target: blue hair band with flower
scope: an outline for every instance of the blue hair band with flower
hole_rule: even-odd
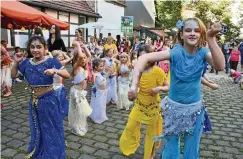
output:
[[[178,20],[176,24],[176,28],[179,30],[181,30],[184,25],[184,21],[182,20]]]

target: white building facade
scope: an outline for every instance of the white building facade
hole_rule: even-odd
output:
[[[100,31],[103,35],[103,37],[107,37],[110,32],[113,38],[115,38],[117,34],[123,36],[123,33],[121,31],[121,17],[125,15],[125,5],[118,1],[106,0],[96,0],[96,12],[103,18],[100,18],[96,21],[99,22],[104,22],[108,24],[110,24],[114,27],[111,29],[109,29],[105,28]],[[89,29],[89,35],[94,35],[94,31],[93,29]],[[97,36],[99,36],[99,30],[95,30],[97,31]],[[114,28],[115,25],[115,30]]]

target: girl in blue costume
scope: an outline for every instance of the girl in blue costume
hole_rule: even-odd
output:
[[[106,80],[106,75],[104,71],[104,62],[100,59],[94,59],[93,62],[93,69],[94,73],[93,76],[94,80],[93,82],[94,84],[92,88],[91,99],[90,105],[93,110],[92,114],[90,116],[91,119],[96,123],[100,124],[107,120],[108,120],[108,118],[106,114],[106,101],[107,97]]]
[[[107,97],[106,104],[110,104],[109,103],[113,104],[117,104],[118,100],[117,93],[117,71],[116,66],[120,64],[120,63],[117,59],[113,58],[113,54],[114,50],[112,49],[108,49],[104,52],[106,53],[106,57],[102,59],[105,63],[105,67],[107,79],[106,78],[107,84]]]
[[[60,69],[63,67],[58,60],[54,58],[49,58],[45,57],[45,53],[46,43],[43,37],[38,36],[34,36],[30,38],[27,47],[28,51],[33,55],[33,58],[28,58],[24,60],[22,56],[16,55],[15,59],[15,63],[11,73],[12,77],[16,77],[18,70],[24,75],[30,86],[32,92],[29,104],[29,120],[30,126],[31,138],[27,152],[28,153],[27,158],[50,159],[65,159],[65,142],[63,124],[63,120],[61,111],[61,107],[59,99],[57,95],[53,89],[53,76],[56,74],[64,78],[69,78],[69,73],[64,69]]]
[[[139,58],[134,68],[132,85],[128,95],[130,100],[136,99],[139,80],[142,72],[146,66],[147,63],[152,62],[157,62],[163,60],[170,60],[171,79],[169,96],[164,98],[161,103],[164,115],[164,136],[166,139],[166,143],[162,155],[163,159],[180,159],[180,136],[184,135],[184,152],[183,159],[199,159],[199,152],[200,138],[203,131],[205,120],[204,113],[205,115],[205,109],[201,97],[201,77],[206,61],[217,70],[224,70],[224,57],[222,51],[218,46],[214,36],[221,31],[221,27],[220,23],[213,24],[207,32],[205,27],[199,18],[189,18],[183,21],[179,21],[177,24],[179,31],[177,39],[178,44],[175,45],[173,49],[144,55]],[[208,41],[209,49],[202,47],[205,38]]]

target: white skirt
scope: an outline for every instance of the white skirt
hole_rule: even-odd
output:
[[[106,102],[107,94],[107,90],[101,90],[97,89],[96,93],[92,92],[90,105],[93,110],[92,114],[91,112],[90,118],[96,123],[100,124],[107,120],[108,120],[108,118],[106,114]]]
[[[92,112],[92,108],[90,107],[86,98],[87,91],[81,90],[78,89],[73,86],[70,91],[69,110],[68,117],[69,127],[72,131],[74,133],[81,136],[84,136],[88,130],[87,118]]]
[[[1,86],[3,87],[7,86],[11,87],[12,85],[11,72],[11,68],[9,67],[5,67],[1,68]]]
[[[128,92],[130,88],[130,82],[128,77],[126,78],[119,77],[118,80],[118,108],[121,109],[126,108],[124,109],[129,110],[130,105],[134,104],[133,103],[129,101],[128,96]]]

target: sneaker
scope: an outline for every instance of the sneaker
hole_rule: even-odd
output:
[[[23,81],[18,78],[15,79],[15,80],[20,83]]]

